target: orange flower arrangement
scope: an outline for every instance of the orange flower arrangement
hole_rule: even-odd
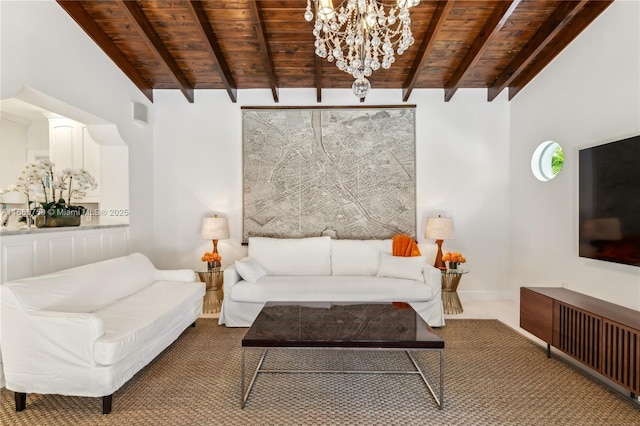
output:
[[[205,252],[203,256],[201,257],[201,261],[206,262],[221,262],[221,257],[219,253],[209,252]]]
[[[446,252],[443,256],[441,260],[446,261],[458,263],[465,263],[466,259],[461,253],[457,252]]]

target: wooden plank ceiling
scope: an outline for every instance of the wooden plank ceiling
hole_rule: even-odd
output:
[[[280,88],[316,88],[318,103],[324,88],[350,88],[354,78],[323,59],[317,58],[314,52],[313,23],[305,21],[306,0],[216,0],[200,1],[178,0],[112,0],[68,1],[58,0],[59,4],[89,35],[146,96],[153,101],[153,89],[180,89],[189,102],[194,102],[194,89],[226,89],[232,102],[237,101],[237,89],[265,88],[270,90],[278,103]],[[488,100],[493,100],[506,88],[510,100],[604,10],[613,1],[589,0],[422,0],[419,5],[411,9],[412,29],[416,42],[388,69],[375,71],[369,79],[373,88],[402,88],[402,101],[408,101],[412,90],[419,88],[441,88],[448,102],[459,88],[487,88]]]

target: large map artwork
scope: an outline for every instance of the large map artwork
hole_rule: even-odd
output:
[[[416,237],[415,199],[415,107],[394,108],[356,108],[334,109],[297,108],[293,109],[243,109],[243,173],[244,209],[243,238],[245,242],[252,236],[292,238],[326,235],[342,239],[372,239],[391,238],[394,234],[403,233]]]

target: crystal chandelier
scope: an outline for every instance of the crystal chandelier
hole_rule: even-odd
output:
[[[307,0],[307,7],[304,16],[307,21],[312,21],[314,17],[311,5],[312,1],[315,9],[315,23],[313,31],[315,38],[315,54],[337,64],[337,68],[352,75],[355,80],[351,88],[357,97],[364,98],[369,92],[371,85],[367,77],[380,68],[388,69],[395,61],[395,53],[402,55],[414,42],[410,27],[409,9],[418,4],[420,0],[398,0],[392,4],[376,0],[343,0],[337,8],[333,8],[333,0]]]

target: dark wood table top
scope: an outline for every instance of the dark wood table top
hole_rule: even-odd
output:
[[[396,302],[390,303],[268,302],[264,307],[242,340],[242,347],[291,347],[399,349],[444,349],[444,342],[414,310],[409,304]]]

